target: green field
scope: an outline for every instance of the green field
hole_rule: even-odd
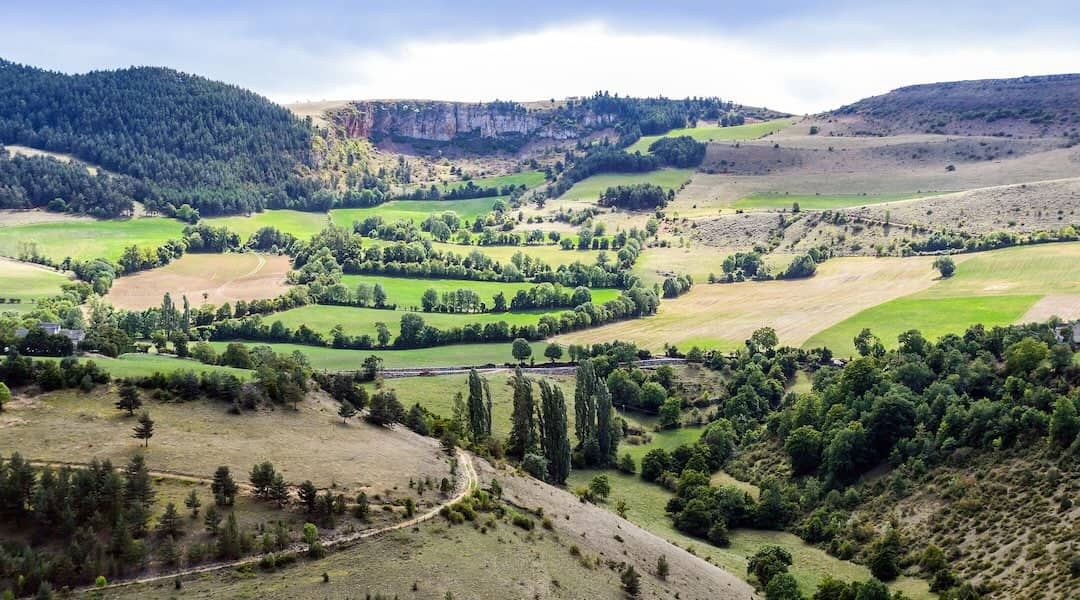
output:
[[[527,290],[537,285],[532,283],[507,283],[450,279],[420,279],[358,275],[344,275],[341,283],[354,290],[361,282],[371,285],[380,283],[386,291],[390,303],[396,304],[400,308],[412,308],[421,306],[422,295],[428,289],[434,289],[440,294],[461,289],[470,289],[479,294],[484,302],[490,307],[494,295],[500,292],[504,293],[508,303],[518,290]],[[620,292],[616,289],[607,288],[592,290],[593,303],[601,303],[617,298]]]
[[[307,239],[324,228],[329,222],[328,215],[324,213],[290,210],[269,210],[247,216],[237,216],[219,217],[203,219],[202,222],[215,226],[225,226],[240,235],[242,241],[246,242],[250,235],[262,227],[273,227],[283,232],[289,233],[300,239]]]
[[[945,192],[929,192],[925,193],[883,195],[842,194],[822,195],[756,193],[738,200],[731,205],[734,209],[791,209],[793,204],[797,202],[801,210],[821,210],[854,207],[921,198],[938,195]]]
[[[571,264],[579,261],[586,264],[595,264],[596,258],[600,251],[584,250],[563,250],[559,245],[519,246],[481,246],[446,243],[432,242],[433,248],[443,252],[452,252],[460,256],[464,256],[475,250],[501,263],[508,263],[517,252],[540,260],[554,268],[566,264]],[[609,257],[613,257],[615,253],[609,250],[607,253]]]
[[[203,364],[193,359],[185,359],[167,355],[136,353],[128,353],[117,358],[95,357],[91,360],[104,369],[114,378],[147,377],[157,372],[165,373],[182,370],[193,371],[197,373],[208,372],[218,372],[232,374],[243,379],[252,377],[252,371],[229,367]],[[50,360],[59,361],[59,358],[42,358],[41,360]]]
[[[612,511],[618,499],[627,503],[627,519],[671,543],[687,549],[738,576],[747,578],[747,559],[765,544],[779,544],[790,550],[794,560],[790,571],[798,582],[802,593],[808,597],[814,592],[818,583],[827,575],[848,581],[869,579],[870,575],[868,568],[830,556],[824,551],[810,545],[791,533],[765,530],[739,529],[731,531],[731,545],[725,548],[715,547],[706,540],[691,537],[675,529],[665,511],[665,507],[672,494],[662,487],[642,480],[637,475],[627,475],[611,470],[606,470],[611,486],[611,493],[607,502],[600,505]],[[901,590],[909,597],[917,599],[932,598],[926,582],[910,577],[903,577],[889,586],[892,591]],[[572,489],[584,485],[600,471],[586,470],[573,470],[566,485]]]
[[[0,255],[14,257],[18,256],[22,243],[31,243],[35,245],[38,253],[59,262],[66,257],[83,259],[102,258],[117,261],[125,248],[132,245],[157,247],[169,239],[179,239],[185,224],[177,220],[153,217],[146,217],[137,219],[44,223],[0,228]]]
[[[35,307],[34,300],[60,294],[60,286],[70,281],[67,277],[56,271],[36,265],[5,260],[0,260],[0,298],[4,303],[0,305],[0,313],[11,311],[19,313],[32,311]],[[20,303],[9,303],[13,299],[20,299]]]
[[[810,337],[802,346],[808,348],[826,346],[841,356],[853,353],[853,338],[864,328],[869,328],[889,347],[895,347],[899,333],[915,328],[932,340],[948,333],[962,333],[969,326],[982,323],[988,327],[1016,323],[1043,297],[1050,294],[1080,297],[1080,242],[1017,247],[956,257],[958,268],[952,277],[940,280],[924,291],[868,308]]]
[[[656,171],[641,173],[600,174],[589,177],[574,184],[560,199],[567,200],[583,200],[596,201],[605,190],[612,186],[651,183],[666,189],[678,190],[681,186],[690,180],[693,170],[689,169],[661,169]]]
[[[867,309],[811,337],[802,345],[806,348],[827,347],[839,356],[849,355],[854,352],[853,338],[864,328],[869,328],[888,347],[896,347],[898,334],[917,328],[927,339],[936,339],[948,333],[963,333],[970,325],[981,324],[990,327],[1015,323],[1040,297],[1035,295],[991,296],[960,298],[928,298],[921,294],[890,301]]]
[[[492,364],[500,365],[513,361],[510,343],[486,344],[461,344],[419,349],[397,350],[376,349],[368,350],[353,350],[296,344],[243,341],[249,346],[268,345],[277,353],[287,355],[297,351],[308,357],[312,368],[330,370],[359,370],[367,356],[376,355],[383,359],[385,368],[407,368],[465,366]],[[547,344],[543,342],[535,342],[530,345],[538,362],[543,361],[543,352]],[[230,342],[224,341],[209,342],[220,354]]]
[[[463,219],[472,220],[491,211],[493,204],[500,199],[506,202],[506,197],[491,197],[463,200],[393,200],[373,207],[334,209],[330,214],[334,224],[350,228],[354,221],[359,221],[371,216],[379,216],[388,222],[407,220],[419,223],[432,214],[440,214],[444,212],[454,212]]]
[[[791,119],[778,119],[774,120],[729,127],[701,127],[674,129],[662,135],[644,136],[625,150],[630,153],[637,152],[646,153],[651,144],[662,137],[670,137],[689,136],[699,141],[732,141],[757,139],[778,131],[791,124]]]
[[[479,178],[470,180],[476,185],[483,188],[497,187],[501,188],[508,185],[518,186],[523,185],[527,188],[533,188],[545,182],[545,173],[538,171],[525,171],[507,175]],[[468,181],[453,181],[445,184],[435,183],[436,187],[443,192],[467,186]],[[405,187],[406,192],[411,192],[419,187],[430,188],[432,182],[420,184],[413,184]]]
[[[288,328],[294,330],[303,324],[309,328],[328,336],[331,329],[338,324],[343,326],[345,334],[352,336],[367,334],[374,336],[376,332],[375,323],[384,322],[392,333],[398,333],[400,318],[408,312],[344,306],[309,305],[265,316],[263,320],[267,324],[279,320]],[[497,313],[456,314],[413,312],[423,318],[425,324],[444,330],[472,323],[483,324],[505,322],[510,326],[535,324],[539,321],[539,317],[545,314],[559,315],[564,309]]]

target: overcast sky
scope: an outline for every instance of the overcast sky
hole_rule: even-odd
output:
[[[589,94],[597,90],[642,96],[707,95],[797,113],[818,112],[912,83],[1080,71],[1080,14],[1074,1],[925,1],[887,2],[832,0],[782,2],[774,0],[726,1],[540,0],[511,2],[402,0],[365,2],[337,0],[274,1],[192,0],[159,7],[148,1],[72,0],[31,1],[0,0],[0,58],[67,72],[145,65],[166,66],[247,87],[280,102],[376,98],[422,98],[473,101],[499,99],[529,100]]]

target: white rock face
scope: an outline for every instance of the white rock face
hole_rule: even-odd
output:
[[[517,105],[414,101],[388,102],[356,102],[333,116],[345,129],[350,137],[389,136],[414,139],[447,142],[464,135],[485,138],[496,138],[508,136],[528,136],[558,140],[575,139],[588,132],[612,124],[616,118],[610,114],[600,115],[580,109],[568,110],[527,110]]]

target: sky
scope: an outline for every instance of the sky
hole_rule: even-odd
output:
[[[47,2],[0,0],[0,58],[70,73],[142,65],[165,66],[249,88],[280,103],[345,99],[412,98],[471,101],[548,99],[591,94],[599,90],[633,96],[707,96],[799,114],[824,111],[911,83],[1080,72],[1080,15],[1074,1],[920,0],[889,2],[838,0],[777,1],[661,0],[561,0],[502,2],[463,0],[459,2],[306,0],[302,2],[195,0],[180,2],[54,0]]]

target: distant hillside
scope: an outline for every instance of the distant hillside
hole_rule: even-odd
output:
[[[831,112],[846,128],[848,133],[870,135],[887,135],[903,133],[935,133],[959,135],[1056,136],[1080,137],[1080,74],[1066,74],[1002,79],[975,80],[907,86],[879,96],[869,97]]]
[[[577,140],[601,130],[611,130],[628,144],[645,135],[659,134],[703,120],[716,121],[727,118],[775,118],[784,114],[765,109],[746,107],[716,98],[690,98],[679,100],[660,98],[632,98],[615,96],[605,93],[558,102],[524,103],[499,101],[484,103],[473,103],[419,100],[384,100],[362,101],[327,106],[326,120],[339,126],[352,138],[367,138],[377,142],[384,140],[412,144],[420,149],[451,146],[474,152],[517,151],[531,142]]]
[[[300,171],[311,164],[312,128],[287,110],[251,92],[233,86],[163,68],[143,67],[69,75],[0,60],[0,144],[17,144],[50,151],[66,153],[111,172],[132,177],[140,184],[134,195],[152,208],[191,203],[205,215],[253,210],[266,206],[291,206],[304,203],[314,185],[299,178]]]

